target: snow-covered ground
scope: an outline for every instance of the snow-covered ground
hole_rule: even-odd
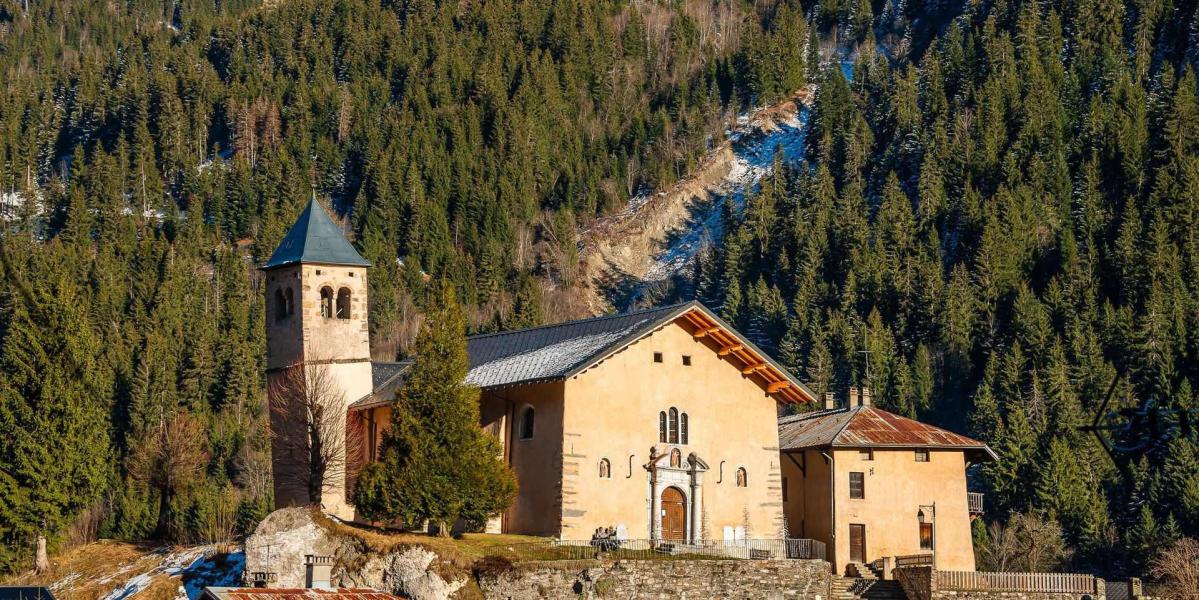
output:
[[[132,600],[151,587],[158,591],[152,597],[161,598],[164,587],[168,590],[174,587],[174,600],[196,600],[207,586],[240,586],[245,563],[245,554],[239,549],[233,552],[220,551],[212,546],[199,546],[175,548],[163,547],[134,553],[126,551],[119,563],[106,563],[114,552],[103,542],[79,549],[81,554],[59,568],[47,586],[61,597],[85,590],[93,590],[99,600]],[[94,554],[95,560],[88,560],[89,553]]]

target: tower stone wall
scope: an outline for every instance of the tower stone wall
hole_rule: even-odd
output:
[[[308,206],[268,264],[264,266],[267,309],[267,385],[271,409],[272,453],[276,507],[312,505],[313,463],[325,463],[320,508],[346,520],[354,516],[347,499],[347,466],[359,463],[355,456],[360,436],[349,428],[347,406],[373,392],[367,312],[368,305],[367,264],[352,248],[315,200]],[[325,451],[311,450],[322,443]],[[339,262],[321,262],[326,257]]]

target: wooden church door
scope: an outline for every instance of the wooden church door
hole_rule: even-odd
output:
[[[685,539],[685,500],[682,492],[673,487],[668,487],[662,493],[661,501],[662,515],[662,530],[664,539],[681,541]]]

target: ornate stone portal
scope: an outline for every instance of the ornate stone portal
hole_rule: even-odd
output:
[[[709,470],[709,465],[694,453],[687,455],[686,460],[681,460],[681,451],[677,448],[672,447],[669,452],[659,453],[657,446],[650,449],[650,460],[643,466],[649,473],[649,488],[651,509],[649,517],[649,526],[652,540],[667,540],[666,533],[675,533],[674,531],[664,532],[664,518],[666,511],[663,506],[663,495],[669,491],[673,497],[676,492],[682,495],[684,511],[683,520],[685,527],[682,538],[674,541],[697,543],[703,541],[702,507],[702,492],[703,474]]]

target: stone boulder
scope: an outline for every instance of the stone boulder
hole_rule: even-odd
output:
[[[271,587],[305,587],[305,555],[331,556],[334,560],[331,582],[334,587],[365,587],[388,591],[412,600],[449,600],[472,579],[464,569],[456,569],[440,560],[436,553],[419,545],[397,545],[380,550],[369,545],[364,533],[332,520],[318,511],[306,508],[285,508],[271,513],[245,541],[246,573],[264,572],[275,574]]]

